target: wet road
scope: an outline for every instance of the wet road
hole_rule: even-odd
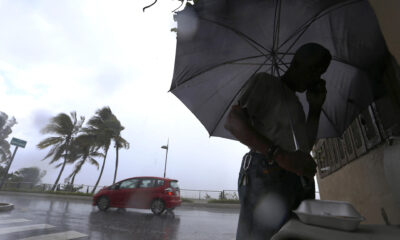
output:
[[[154,216],[150,210],[142,210],[130,209],[126,211],[122,211],[115,209],[110,209],[106,212],[100,212],[96,207],[92,207],[89,201],[82,200],[60,199],[29,196],[24,196],[0,193],[0,202],[14,203],[15,208],[12,212],[0,213],[0,240],[22,239],[26,238],[30,240],[43,239],[49,234],[48,239],[88,239],[101,240],[105,239],[122,240],[126,239],[163,240],[201,240],[205,239],[226,240],[234,240],[238,216],[238,209],[228,209],[222,208],[214,209],[183,206],[174,210],[175,216],[168,215]]]

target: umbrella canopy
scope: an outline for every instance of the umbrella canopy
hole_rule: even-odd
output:
[[[251,76],[258,72],[266,72],[277,77],[282,76],[288,68],[296,50],[305,43],[317,43],[328,49],[333,57],[332,61],[327,71],[322,77],[326,80],[327,94],[320,120],[318,138],[335,137],[341,136],[344,131],[358,115],[364,109],[384,91],[381,82],[384,67],[383,63],[388,51],[375,15],[367,0],[204,0],[200,0],[194,5],[188,4],[183,11],[177,13],[176,18],[178,24],[176,56],[173,80],[170,91],[180,99],[201,122],[212,136],[235,139],[224,127],[225,119],[232,105],[236,104],[239,94]],[[308,112],[308,104],[303,93],[298,96],[305,111]]]

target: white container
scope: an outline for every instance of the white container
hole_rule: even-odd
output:
[[[351,204],[347,202],[337,201],[313,200],[304,200],[297,209],[294,211],[300,219],[303,222],[307,224],[331,228],[348,231],[352,231],[356,229],[359,225],[361,221],[365,220],[354,208]]]

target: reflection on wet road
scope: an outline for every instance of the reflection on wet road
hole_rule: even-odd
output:
[[[116,239],[120,240],[127,239],[172,240],[188,239],[193,240],[213,239],[218,240],[234,240],[238,216],[238,209],[217,209],[181,207],[174,210],[175,216],[170,215],[154,216],[150,210],[140,210],[132,209],[125,211],[111,209],[106,212],[100,212],[96,207],[92,207],[89,201],[54,198],[15,195],[0,192],[0,202],[7,202],[15,204],[15,208],[12,212],[0,213],[0,239],[20,239],[37,236],[31,239],[45,239],[41,236],[52,234],[56,235],[71,236],[59,239]],[[6,232],[13,228],[19,229],[27,228],[29,230]],[[35,228],[29,229],[29,226],[37,226]],[[6,233],[2,234],[2,228]]]

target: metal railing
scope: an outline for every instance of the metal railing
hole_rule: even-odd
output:
[[[232,200],[238,200],[238,191],[236,190],[224,190],[220,191],[214,190],[204,190],[184,189],[180,189],[180,196],[183,198],[193,199],[204,200],[218,199],[223,200],[221,199]]]

